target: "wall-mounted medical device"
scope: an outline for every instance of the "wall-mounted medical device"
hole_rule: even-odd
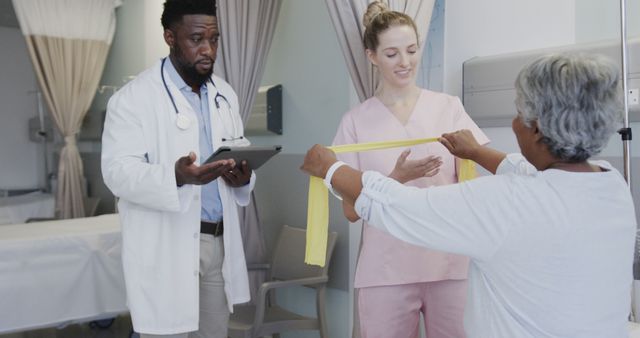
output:
[[[282,123],[282,85],[269,85],[267,86],[261,86],[258,90],[249,119],[246,124],[244,132],[248,135],[271,135],[275,134],[282,135],[283,130]]]
[[[514,102],[515,98],[514,82],[519,71],[527,64],[538,57],[547,54],[565,52],[571,52],[591,54],[600,54],[609,58],[620,67],[621,63],[621,49],[619,40],[608,40],[594,43],[578,44],[484,57],[476,57],[463,62],[463,101],[465,109],[477,124],[482,127],[502,127],[511,126],[511,122],[516,113]],[[638,90],[640,86],[640,36],[628,39],[628,81],[630,121],[640,121],[640,105],[638,101]]]
[[[42,119],[36,117],[28,119],[28,133],[30,141],[35,142],[40,142],[44,141],[49,142],[53,142],[54,136],[53,122],[49,117],[45,117]]]

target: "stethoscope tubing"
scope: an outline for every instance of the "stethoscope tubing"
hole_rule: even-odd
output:
[[[188,124],[181,123],[182,119],[180,119],[181,115],[178,109],[174,98],[169,89],[165,78],[163,69],[167,58],[166,56],[162,61],[160,71],[163,84],[173,106],[175,112],[177,116],[177,120],[176,125],[181,129],[188,129]],[[214,98],[214,102],[216,106],[216,109],[220,110],[219,98],[222,98],[227,104],[229,111],[229,115],[232,124],[232,128],[235,132],[237,130],[235,121],[233,117],[232,109],[230,104],[226,97],[219,92],[216,86],[210,76],[209,80],[214,88],[216,89],[216,95]],[[245,139],[242,135],[241,136],[228,138],[221,138],[222,141],[231,141],[239,139]]]
[[[161,70],[160,70],[162,82],[174,108],[176,114],[179,115],[179,111],[178,110],[174,99],[168,87],[167,83],[165,79],[164,72],[163,73],[164,65],[165,63],[167,58],[165,56],[162,61],[161,66]]]

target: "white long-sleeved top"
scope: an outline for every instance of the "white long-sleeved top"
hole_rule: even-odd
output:
[[[468,303],[465,310],[465,327],[468,337],[627,337],[627,319],[630,306],[630,293],[636,221],[634,207],[629,189],[620,174],[605,161],[592,162],[607,170],[603,172],[577,173],[551,169],[539,172],[519,154],[510,154],[499,166],[497,174],[454,185],[420,189],[404,186],[375,172],[365,172],[362,179],[363,190],[356,202],[356,212],[372,225],[408,242],[434,249],[470,256]]]

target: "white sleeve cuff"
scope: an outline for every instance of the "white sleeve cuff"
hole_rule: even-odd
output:
[[[363,187],[359,196],[355,201],[354,208],[356,212],[363,220],[368,221],[370,220],[371,209],[374,203],[378,203],[382,205],[389,204],[389,196],[382,192],[386,189],[388,184],[401,184],[375,171],[365,171],[362,176],[362,185]]]
[[[251,177],[249,182],[245,185],[240,187],[232,188],[233,194],[234,194],[237,205],[242,206],[246,206],[250,203],[251,197],[251,193],[255,186],[256,176],[255,171],[252,171]]]
[[[196,192],[196,187],[191,184],[185,184],[182,186],[177,188],[178,200],[180,205],[179,210],[181,212],[186,212],[189,208],[194,199]]]
[[[326,175],[323,181],[325,185],[328,189],[334,196],[340,200],[342,200],[342,199],[341,195],[336,192],[332,187],[331,182],[332,177],[339,167],[346,165],[347,164],[341,161],[336,161],[328,170]]]

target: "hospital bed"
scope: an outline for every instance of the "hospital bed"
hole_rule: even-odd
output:
[[[37,191],[29,193],[15,196],[0,197],[0,225],[23,223],[28,219],[33,218],[53,218],[54,216],[55,201],[53,195]]]
[[[121,261],[121,236],[118,215],[112,214],[94,217],[0,226],[0,333],[7,333],[47,327],[62,326],[73,323],[109,318],[128,311],[125,302],[125,291]]]

